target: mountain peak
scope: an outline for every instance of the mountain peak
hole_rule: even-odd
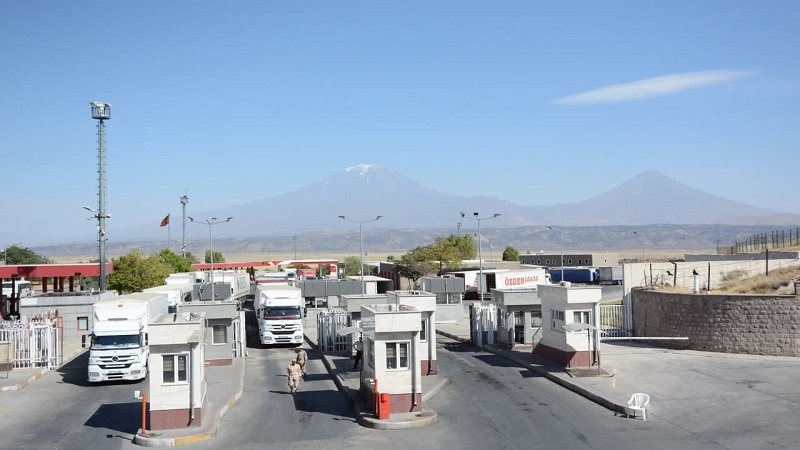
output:
[[[372,164],[360,164],[355,166],[349,167],[344,170],[348,173],[356,173],[362,176],[366,176],[370,175],[370,172],[378,171],[382,168],[380,166]]]

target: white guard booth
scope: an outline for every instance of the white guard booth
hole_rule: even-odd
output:
[[[538,288],[542,306],[543,327],[541,340],[534,349],[535,353],[553,362],[566,367],[589,367],[599,364],[599,306],[602,296],[602,288],[598,286],[571,286],[568,282],[561,285],[540,285]],[[590,327],[575,326],[575,324],[586,324]],[[573,329],[577,331],[567,331]]]
[[[406,291],[389,291],[387,294],[387,302],[394,305],[399,308],[402,305],[410,306],[420,311],[421,315],[419,339],[420,342],[419,353],[422,375],[436,375],[438,370],[436,347],[437,296],[430,292],[415,290],[408,290]]]
[[[149,324],[150,353],[149,358],[149,401],[150,430],[170,429],[200,426],[204,417],[207,390],[204,364],[205,318],[204,313],[174,313],[160,316],[155,322]]]
[[[389,413],[422,412],[422,390],[420,356],[420,324],[423,316],[421,311],[411,306],[404,305],[384,304],[382,305],[363,305],[361,311],[363,336],[363,366],[361,382],[362,395],[369,401],[374,403],[375,383],[377,383],[377,394],[389,394],[390,403]]]

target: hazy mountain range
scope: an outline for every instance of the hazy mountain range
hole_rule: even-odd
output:
[[[496,242],[498,246],[513,245],[522,252],[558,241],[559,236],[545,227],[555,225],[562,229],[565,245],[584,248],[635,248],[640,244],[674,247],[688,247],[696,242],[710,249],[719,240],[729,246],[731,236],[743,237],[771,229],[800,224],[800,215],[781,213],[711,195],[678,182],[658,172],[645,172],[608,191],[580,202],[546,206],[519,205],[493,197],[467,197],[435,191],[381,166],[359,165],[289,193],[223,209],[189,214],[200,218],[233,216],[235,220],[225,224],[224,233],[215,232],[215,249],[243,252],[291,251],[296,244],[299,251],[346,251],[350,247],[357,255],[358,225],[339,219],[340,215],[361,221],[383,216],[380,221],[363,226],[365,244],[387,250],[404,250],[432,242],[436,236],[462,232],[474,232],[476,221],[461,219],[459,212],[481,212],[481,218],[500,212],[500,217],[482,223],[484,242]],[[117,242],[136,243],[138,247],[164,248],[163,231],[149,222],[140,226],[119,230],[112,239]],[[195,226],[186,241],[204,247],[205,234]],[[50,254],[59,253],[56,248],[75,252],[86,243],[73,246],[48,247]],[[631,238],[632,227],[647,231]],[[181,217],[172,216],[173,224],[179,224]],[[173,242],[181,240],[173,233]]]
[[[546,206],[524,206],[493,197],[467,197],[434,191],[387,168],[373,165],[361,165],[349,168],[326,179],[285,194],[219,210],[191,214],[200,217],[236,217],[224,226],[227,237],[245,237],[287,235],[311,231],[352,229],[356,225],[339,219],[340,214],[355,220],[369,220],[378,215],[383,216],[379,223],[370,224],[368,228],[395,229],[415,228],[420,229],[455,228],[461,210],[471,215],[476,210],[486,216],[500,212],[500,217],[484,224],[488,227],[501,228],[528,226],[584,226],[664,224],[783,225],[800,223],[800,215],[780,213],[714,196],[682,184],[658,172],[645,172],[604,193],[577,203]],[[163,238],[163,231],[149,224],[120,232],[124,239]],[[470,221],[463,221],[465,226],[470,226]]]

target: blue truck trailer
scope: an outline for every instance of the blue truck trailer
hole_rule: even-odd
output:
[[[593,284],[599,282],[599,272],[598,268],[592,267],[563,267],[563,280],[562,279],[562,268],[558,267],[552,267],[548,270],[553,284],[562,281],[566,281],[574,283]]]

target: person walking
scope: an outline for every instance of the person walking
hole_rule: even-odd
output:
[[[308,359],[307,352],[301,347],[297,350],[296,361],[300,368],[304,378],[306,375],[306,367]]]
[[[353,370],[356,370],[361,362],[362,358],[363,343],[361,337],[359,337],[359,339],[353,346],[356,352],[354,360]]]
[[[299,385],[300,378],[302,373],[299,365],[297,365],[296,360],[292,360],[287,368],[288,384],[290,391],[291,395],[296,395]]]

